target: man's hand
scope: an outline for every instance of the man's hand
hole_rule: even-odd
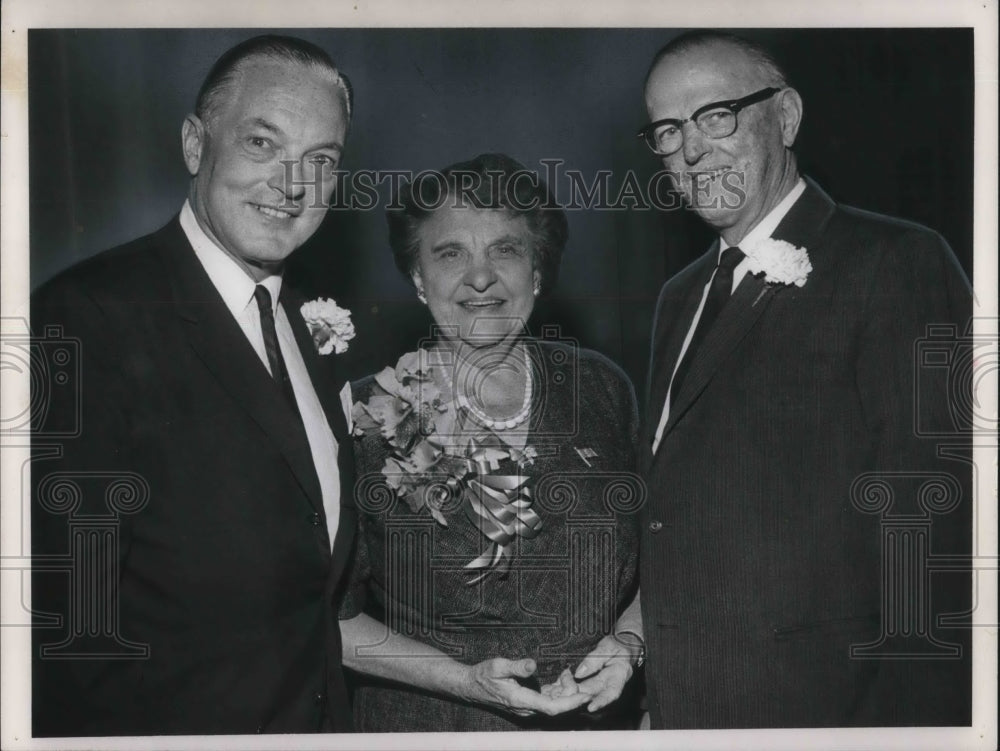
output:
[[[572,676],[565,672],[557,684],[551,684],[543,688],[543,694],[547,691],[556,698],[573,697],[575,691],[589,696],[590,700],[587,706],[589,712],[599,711],[619,698],[626,684],[633,674],[633,666],[638,659],[641,647],[624,643],[613,635],[608,635],[601,639],[595,648],[577,667]]]
[[[533,659],[510,660],[503,658],[493,658],[468,667],[464,683],[463,697],[471,701],[496,707],[519,716],[529,716],[536,713],[552,716],[577,709],[591,699],[589,694],[581,693],[553,695],[540,693],[520,684],[517,679],[523,679],[533,675],[537,666]]]

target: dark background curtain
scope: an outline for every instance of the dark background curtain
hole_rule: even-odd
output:
[[[504,152],[544,175],[541,159],[563,159],[555,189],[560,202],[570,198],[566,170],[577,170],[589,186],[602,170],[610,170],[608,202],[613,202],[631,172],[643,188],[660,165],[633,134],[645,122],[643,79],[654,52],[680,31],[665,29],[311,29],[278,31],[304,37],[327,49],[355,86],[355,110],[343,167],[350,170],[434,170],[486,151]],[[263,30],[32,30],[29,36],[30,254],[33,287],[82,258],[162,226],[179,210],[189,179],[180,156],[180,126],[209,67],[222,50]],[[801,167],[838,201],[920,222],[941,231],[971,277],[973,170],[973,35],[970,29],[782,30],[742,32],[771,46],[805,100],[805,117],[797,146]],[[704,251],[712,236],[687,212],[634,208],[569,211],[570,239],[555,293],[538,306],[531,325],[559,324],[561,333],[618,361],[643,391],[653,304],[662,282]],[[294,256],[290,275],[353,309],[358,330],[354,362],[358,376],[391,363],[426,334],[431,321],[391,262],[382,210],[389,195],[383,183],[378,207],[369,211],[332,210],[317,235]]]

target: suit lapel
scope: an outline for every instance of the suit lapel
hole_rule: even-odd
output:
[[[282,284],[281,303],[294,334],[315,391],[325,412],[332,432],[339,444],[349,438],[347,424],[340,398],[340,390],[346,381],[338,375],[337,355],[333,354],[323,356],[318,353],[307,326],[300,313],[300,308],[305,301],[299,293],[287,284]]]
[[[674,300],[665,300],[658,313],[656,339],[653,346],[650,371],[651,379],[648,390],[649,395],[647,429],[648,443],[652,441],[664,407],[670,382],[684,340],[716,262],[719,242],[714,242],[711,249],[689,267],[691,281],[678,279],[678,292]],[[670,294],[669,287],[665,294]]]
[[[703,391],[726,358],[756,324],[776,290],[775,286],[768,284],[756,277],[747,273],[723,309],[695,355],[689,371],[671,405],[669,420],[665,428],[664,435],[668,433]]]
[[[664,431],[665,437],[702,393],[726,359],[758,322],[774,295],[780,294],[783,285],[768,285],[760,278],[747,274],[737,288],[699,349],[679,393],[673,395],[669,418]],[[821,236],[835,209],[835,203],[814,183],[806,177],[807,188],[771,235],[776,239],[784,240],[800,247],[806,247],[815,266],[821,246]],[[683,320],[688,323],[679,333],[679,342],[671,342],[672,359],[668,363],[672,368],[697,304],[698,295],[693,307]],[[695,291],[700,294],[707,280],[707,274]],[[713,245],[713,251],[717,251],[718,243]],[[663,379],[669,380],[669,372]],[[715,255],[710,253],[713,263]]]
[[[805,247],[815,267],[816,259],[822,248],[821,239],[827,224],[835,211],[836,205],[832,199],[809,178],[805,178],[807,186],[802,195],[771,235],[776,239],[783,240],[799,247]]]
[[[242,409],[253,419],[284,458],[315,511],[322,513],[322,497],[309,446],[303,427],[286,402],[280,388],[270,375],[218,293],[190,246],[176,218],[167,228],[166,241],[158,249],[171,280],[175,308],[188,342],[206,368]]]
[[[294,334],[315,391],[327,418],[331,430],[338,445],[338,467],[340,479],[340,491],[338,507],[338,524],[335,538],[332,542],[333,574],[330,585],[335,586],[339,578],[339,572],[345,569],[351,550],[355,531],[354,490],[354,467],[353,444],[340,398],[340,392],[346,382],[340,373],[338,354],[320,355],[317,351],[310,332],[299,311],[305,300],[291,285],[282,284],[281,302]]]

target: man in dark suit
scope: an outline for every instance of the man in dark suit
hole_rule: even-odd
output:
[[[350,87],[325,52],[301,39],[270,36],[250,39],[224,54],[211,70],[182,129],[183,157],[192,177],[189,195],[179,215],[161,230],[83,262],[40,288],[32,299],[33,330],[58,333],[79,345],[81,384],[73,399],[36,403],[33,476],[34,632],[33,703],[34,735],[118,735],[345,731],[351,729],[336,617],[337,590],[349,556],[355,526],[350,438],[339,392],[345,382],[336,355],[320,357],[294,291],[281,283],[283,263],[318,227],[325,214],[350,119]],[[79,434],[53,445],[43,430],[60,412],[79,414]]]
[[[618,640],[608,640],[576,670],[595,709],[614,698],[643,654],[652,728],[797,727],[970,724],[969,629],[939,620],[967,610],[972,586],[968,575],[929,576],[926,563],[930,554],[969,555],[971,478],[967,434],[956,433],[951,448],[919,433],[949,433],[952,417],[948,372],[920,373],[914,355],[931,325],[951,325],[961,336],[971,317],[970,285],[942,237],[915,224],[839,206],[813,182],[800,176],[792,149],[802,117],[803,101],[766,51],[739,38],[700,31],[675,39],[656,56],[647,78],[645,96],[651,123],[641,132],[690,206],[720,237],[709,251],[665,284],[656,309],[645,432],[647,499],[641,545],[640,597],[618,623]],[[915,430],[917,410],[929,432]]]

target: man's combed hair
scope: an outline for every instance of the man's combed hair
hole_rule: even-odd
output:
[[[759,68],[767,85],[782,88],[790,86],[788,75],[784,69],[767,49],[757,43],[730,33],[712,30],[697,30],[682,34],[672,40],[657,52],[647,72],[646,79],[647,83],[652,72],[664,58],[679,54],[712,44],[727,44],[743,51]]]
[[[326,74],[332,84],[340,87],[344,91],[348,118],[352,114],[353,92],[349,81],[345,75],[339,71],[328,54],[318,46],[304,40],[293,37],[276,35],[261,35],[247,40],[226,51],[215,63],[204,80],[196,99],[195,115],[205,123],[210,122],[214,113],[227,90],[236,80],[243,66],[250,61],[263,58],[310,66]]]

